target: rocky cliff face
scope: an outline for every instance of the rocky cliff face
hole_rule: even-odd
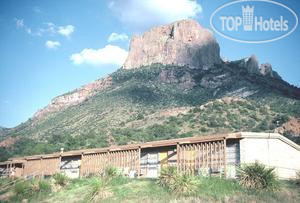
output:
[[[221,59],[219,54],[220,50],[219,46],[214,36],[210,30],[204,28],[195,21],[193,20],[183,20],[171,24],[154,28],[140,36],[134,36],[131,40],[129,54],[123,66],[124,69],[131,69],[153,64],[157,63],[164,64],[172,64],[180,66],[188,65],[193,68],[208,68],[215,64],[220,63]]]
[[[274,78],[281,79],[281,78],[277,72],[272,70],[272,65],[268,63],[264,63],[259,65],[259,62],[256,56],[254,55],[251,56],[246,58],[239,61],[239,67],[247,69],[248,72],[252,74],[257,74],[262,75],[268,77]]]
[[[53,99],[49,105],[42,109],[36,112],[33,117],[34,120],[39,119],[46,115],[47,114],[58,111],[62,110],[70,106],[76,105],[86,100],[94,95],[99,91],[103,90],[110,86],[111,86],[112,82],[111,77],[106,77],[108,78],[101,79],[89,84],[85,85],[80,88],[73,91],[57,97]]]

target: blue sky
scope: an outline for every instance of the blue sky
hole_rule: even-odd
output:
[[[201,0],[197,1],[187,0],[109,0],[105,1],[97,0],[21,0],[1,0],[0,5],[0,121],[0,126],[13,127],[27,120],[39,109],[47,105],[54,97],[72,90],[102,77],[118,69],[122,64],[127,54],[130,36],[141,33],[153,26],[167,23],[186,18],[194,18],[205,27],[210,28],[210,17],[217,8],[231,1],[225,0]],[[261,63],[268,62],[272,64],[274,70],[278,72],[286,81],[300,87],[300,54],[299,50],[300,32],[298,27],[293,33],[283,39],[268,43],[258,44],[247,44],[233,41],[215,34],[221,48],[221,56],[227,59],[234,60],[255,54]],[[299,17],[300,3],[295,0],[278,1],[293,9]],[[266,8],[267,13],[273,13],[272,8]]]

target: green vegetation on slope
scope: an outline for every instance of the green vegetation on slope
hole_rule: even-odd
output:
[[[193,69],[185,67],[164,66],[158,64],[128,71],[121,69],[112,74],[113,85],[109,88],[99,92],[94,96],[80,104],[58,112],[52,113],[39,120],[30,120],[13,129],[9,135],[22,138],[9,148],[0,147],[1,160],[14,156],[48,153],[58,151],[62,147],[67,150],[108,146],[112,144],[123,144],[206,134],[224,132],[247,131],[273,131],[278,124],[280,125],[291,116],[300,118],[300,101],[284,96],[277,90],[270,89],[265,85],[261,85],[262,77],[254,81],[256,76],[244,77],[245,73],[236,71],[236,68],[222,67],[217,66],[209,70]],[[236,96],[231,93],[242,90],[253,94],[245,99],[238,99],[227,102],[221,98],[225,96]]]

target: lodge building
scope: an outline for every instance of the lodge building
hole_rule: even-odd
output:
[[[280,178],[286,179],[295,178],[298,171],[300,171],[300,146],[281,135],[276,133],[262,133],[240,132],[238,133],[232,133],[215,135],[191,137],[149,142],[141,144],[132,144],[121,146],[113,146],[106,148],[101,148],[78,150],[40,155],[12,158],[5,162],[0,163],[0,175],[5,176],[12,176],[28,178],[38,176],[50,176],[59,172],[64,173],[71,178],[75,178],[102,173],[106,167],[111,166],[115,167],[126,175],[133,176],[154,178],[158,177],[162,168],[168,166],[175,166],[180,171],[191,174],[212,175],[224,175],[225,177],[234,178],[240,165],[246,163],[253,163],[257,161],[270,167],[274,167],[277,174]]]

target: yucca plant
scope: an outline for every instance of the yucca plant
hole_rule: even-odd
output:
[[[255,162],[257,163],[244,165],[239,169],[238,174],[239,183],[246,188],[251,189],[259,190],[263,189],[270,190],[274,190],[278,188],[279,184],[277,176],[275,175],[274,168],[268,168],[264,165],[257,162]]]
[[[91,182],[90,184],[91,188],[90,195],[90,200],[96,202],[98,202],[108,197],[112,196],[113,193],[111,191],[106,180],[103,180],[98,177],[94,177]]]
[[[159,178],[157,182],[160,185],[164,187],[166,187],[171,184],[173,184],[174,180],[178,174],[177,172],[177,168],[175,167],[166,167],[162,168]]]
[[[179,196],[186,196],[194,194],[197,190],[199,182],[195,176],[184,174],[180,174],[175,176],[174,181],[169,184],[170,191]]]
[[[162,186],[167,188],[168,190],[176,195],[181,196],[194,194],[196,191],[198,187],[198,181],[196,177],[195,176],[179,173],[176,168],[177,167],[166,167],[162,169],[158,182],[158,184]]]
[[[114,177],[115,177],[119,175],[117,168],[110,166],[106,168],[104,174],[105,172],[105,176],[113,178]]]
[[[68,184],[69,180],[69,179],[65,174],[61,173],[57,173],[53,175],[54,182],[55,184],[63,187],[64,186]]]

